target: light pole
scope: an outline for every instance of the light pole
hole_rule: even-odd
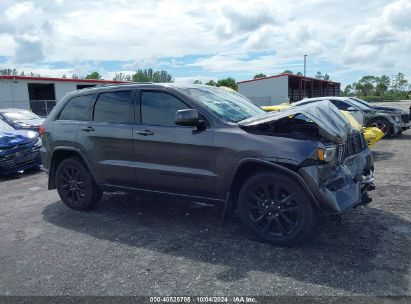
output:
[[[305,80],[306,74],[306,59],[307,55],[305,53],[304,58],[304,97],[307,97],[306,90],[306,78]]]

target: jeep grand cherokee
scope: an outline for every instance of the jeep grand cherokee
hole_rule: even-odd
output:
[[[154,193],[191,199],[224,203],[224,216],[237,209],[244,226],[265,241],[281,245],[290,244],[301,240],[309,234],[313,227],[317,213],[340,213],[370,200],[366,192],[373,188],[373,159],[362,134],[352,129],[342,114],[328,101],[268,114],[244,97],[211,86],[166,84],[128,84],[84,89],[66,95],[51,112],[41,130],[43,134],[42,161],[49,174],[49,189],[56,188],[63,202],[73,209],[82,210],[90,207],[100,200],[104,191],[135,191],[139,193]]]

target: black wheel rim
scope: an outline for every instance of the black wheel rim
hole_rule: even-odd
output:
[[[81,174],[78,169],[72,166],[66,166],[61,172],[59,178],[61,189],[65,198],[72,204],[79,204],[84,200],[86,191],[84,183],[84,178]]]
[[[269,236],[280,237],[292,234],[297,228],[301,220],[301,203],[293,194],[290,188],[286,186],[268,182],[256,186],[251,192],[247,200],[248,214],[250,219],[254,226],[259,232]]]
[[[388,130],[385,124],[381,122],[376,122],[371,125],[374,127],[376,127],[380,129],[384,134],[385,135],[387,134]]]

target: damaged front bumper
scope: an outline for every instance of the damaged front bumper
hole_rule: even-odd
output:
[[[365,149],[359,153],[346,158],[342,163],[338,164],[315,165],[300,168],[298,173],[300,174],[309,186],[323,211],[330,213],[342,213],[348,209],[353,208],[359,205],[368,203],[372,200],[368,195],[368,191],[375,189],[373,182],[374,181],[373,172],[374,168],[372,155],[369,149]]]

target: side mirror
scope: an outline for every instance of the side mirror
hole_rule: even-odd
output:
[[[349,107],[348,106],[347,111],[352,112],[359,111],[355,108],[353,107]]]
[[[175,123],[176,125],[185,126],[191,126],[196,127],[201,125],[203,121],[200,116],[200,115],[197,110],[193,109],[184,109],[182,110],[178,110],[176,113],[175,119]]]

